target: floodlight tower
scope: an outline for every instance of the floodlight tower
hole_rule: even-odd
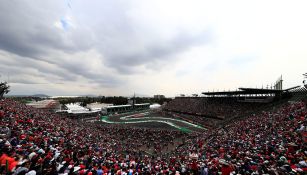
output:
[[[9,89],[10,87],[7,82],[0,82],[0,99],[2,99],[5,93],[6,95],[10,90]]]
[[[305,73],[303,74],[304,78],[303,83],[306,88],[307,88],[307,81],[306,83],[307,79],[307,73]]]

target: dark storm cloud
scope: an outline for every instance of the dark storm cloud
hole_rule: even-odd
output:
[[[63,14],[60,4],[54,3],[48,3],[47,1],[41,2],[39,1],[31,4],[24,1],[12,1],[7,1],[1,2],[0,11],[0,23],[2,24],[0,30],[0,48],[18,55],[39,59],[48,53],[51,49],[60,50],[68,53],[72,53],[86,50],[90,48],[91,44],[84,38],[66,36],[69,34],[59,32],[57,28],[53,25],[62,16],[58,14]],[[81,33],[85,33],[88,31],[82,31],[83,29],[74,31],[76,36]]]
[[[95,72],[91,71],[89,67],[83,66],[79,64],[81,63],[73,63],[69,64],[63,64],[59,66],[66,70],[69,70],[77,75],[81,75],[89,80],[90,83],[99,84],[103,85],[106,87],[110,87],[119,85],[122,81],[113,76],[110,76],[99,72]]]
[[[46,80],[67,81],[73,81],[77,80],[77,76],[75,74],[71,74],[67,71],[64,69],[62,69],[56,65],[47,62],[42,60],[30,59],[29,58],[2,52],[0,52],[0,62],[3,64],[0,64],[1,69],[0,73],[5,74],[9,74],[12,76],[22,77],[26,75],[29,75],[33,77],[41,78],[45,78]]]
[[[32,85],[39,84],[49,84],[47,83],[40,83],[36,81],[32,81],[27,79],[19,78],[15,78],[11,79],[9,83],[25,84],[34,84]]]
[[[40,72],[41,76],[45,76],[47,78],[51,75],[56,75],[63,81],[73,81],[77,80],[77,75],[80,75],[90,79],[96,79],[87,71],[89,70],[82,69],[82,65],[74,65],[74,58],[67,61],[59,56],[55,56],[51,59],[53,51],[60,51],[67,54],[71,54],[88,50],[90,47],[90,43],[81,37],[85,35],[80,35],[80,37],[71,37],[69,33],[64,33],[54,26],[54,24],[60,15],[56,15],[56,12],[62,11],[55,5],[51,5],[47,7],[50,9],[45,12],[43,10],[46,4],[28,4],[24,2],[7,1],[5,2],[1,2],[0,11],[0,23],[3,24],[0,28],[0,49],[20,56],[10,56],[11,61],[4,66],[9,69],[7,70],[2,69],[2,71],[10,72],[10,74],[18,74],[18,71],[13,71],[15,67],[33,68]],[[76,29],[74,35],[77,35],[82,32]],[[25,69],[23,73],[18,75],[26,75],[28,74]],[[101,75],[98,80],[103,78]],[[51,15],[46,13],[51,12]]]
[[[118,71],[128,73],[133,71],[135,66],[142,65],[149,65],[154,62],[161,61],[165,64],[169,64],[169,61],[173,61],[171,57],[178,53],[181,53],[194,46],[204,44],[210,41],[209,32],[205,31],[207,32],[200,33],[196,35],[191,35],[187,33],[180,33],[169,41],[161,41],[151,44],[144,46],[144,48],[136,51],[130,51],[124,52],[128,49],[125,49],[119,52],[114,52],[106,51],[107,57],[106,61],[109,66],[115,67]],[[122,47],[130,48],[129,44],[133,45],[133,40],[132,42],[122,46]]]
[[[195,34],[192,34],[187,31],[176,31],[174,36],[166,38],[159,38],[158,34],[152,31],[143,29],[138,26],[147,24],[139,24],[130,17],[128,12],[133,4],[123,1],[94,1],[91,3],[82,3],[79,1],[72,1],[68,9],[66,2],[60,1],[16,1],[12,0],[1,2],[0,9],[0,49],[18,56],[11,56],[11,61],[6,63],[6,66],[11,66],[8,71],[18,76],[29,75],[33,75],[33,71],[26,69],[21,73],[11,70],[21,68],[30,68],[36,70],[36,73],[47,81],[76,81],[80,76],[88,80],[88,82],[102,85],[107,87],[118,86],[124,83],[119,77],[123,75],[128,75],[134,73],[141,73],[137,66],[146,66],[154,69],[163,67],[164,64],[171,64],[176,54],[183,52],[194,46],[201,45],[209,41],[209,37],[210,33],[206,31]],[[92,49],[98,53],[101,60],[101,67],[106,67],[112,70],[116,70],[118,74],[107,73],[104,69],[97,71],[92,71],[91,57],[74,57],[78,54],[91,51]],[[24,79],[19,79],[19,83],[27,83]],[[159,66],[150,66],[159,61]],[[34,80],[29,83],[35,83]]]
[[[93,23],[89,24],[94,32],[97,40],[95,47],[103,56],[106,65],[115,69],[121,74],[140,73],[138,67],[139,66],[147,66],[157,62],[162,62],[166,64],[177,61],[174,59],[176,55],[186,51],[192,47],[205,44],[211,41],[211,31],[208,29],[204,29],[199,32],[193,32],[185,29],[186,26],[175,27],[174,29],[168,29],[169,26],[163,26],[143,27],[155,22],[149,19],[145,22],[139,18],[141,16],[133,16],[131,12],[133,4],[130,4],[125,1],[106,1],[109,3],[86,4],[84,8],[90,9],[87,14],[89,16],[97,16],[97,14],[102,13],[98,18],[93,19]],[[164,28],[167,31],[172,31],[168,36],[158,31]],[[159,64],[161,68],[164,64]]]

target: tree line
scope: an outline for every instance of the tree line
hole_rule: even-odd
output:
[[[61,104],[66,104],[80,102],[82,106],[86,106],[88,104],[97,102],[102,103],[107,103],[117,105],[123,105],[128,104],[128,99],[133,100],[133,98],[129,98],[121,96],[101,96],[99,97],[61,97],[56,99],[57,101],[58,99]],[[154,99],[156,98],[144,97],[135,97],[134,100],[135,103],[151,103],[149,104],[157,103],[161,105],[165,102],[169,102],[171,99],[172,98]]]

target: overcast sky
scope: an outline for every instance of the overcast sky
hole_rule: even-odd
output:
[[[282,73],[284,81],[284,88],[302,84],[303,73],[307,72],[307,1],[283,1],[279,0],[235,1],[154,0],[150,1],[144,0],[93,0],[89,1],[73,0],[63,0],[25,1],[9,0],[0,2],[0,80],[9,80],[11,87],[11,94],[32,94],[43,93],[49,95],[80,95],[85,94],[108,95],[130,95],[134,93],[147,95],[162,94],[169,96],[174,96],[181,93],[189,94],[215,90],[234,90],[239,87],[264,87],[271,86]]]

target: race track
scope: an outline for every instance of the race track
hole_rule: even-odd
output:
[[[103,116],[101,117],[101,121],[106,123],[113,124],[125,124],[129,125],[138,124],[143,124],[146,128],[146,124],[148,124],[157,123],[157,127],[158,127],[160,123],[165,125],[166,124],[174,129],[180,130],[184,132],[190,132],[194,131],[199,132],[206,130],[207,129],[199,125],[195,124],[182,120],[173,118],[163,117],[155,113],[153,113],[146,111],[147,112],[135,113],[128,113],[124,115],[119,115]]]

